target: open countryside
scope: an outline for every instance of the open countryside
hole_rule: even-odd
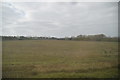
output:
[[[2,28],[0,32],[0,37],[2,40],[2,79],[11,78],[16,80],[16,78],[55,78],[112,78],[117,78],[120,76],[118,73],[120,63],[118,61],[119,53],[118,49],[118,45],[120,41],[120,37],[118,31],[118,12],[119,2],[108,2],[104,1],[100,2],[91,2],[93,1],[87,2],[83,2],[68,0],[64,2],[59,0],[43,0],[39,2],[35,0],[30,0],[30,3],[22,0],[18,0],[22,2],[12,2],[12,0],[8,1],[2,1],[1,7],[1,11],[2,15],[0,15]]]

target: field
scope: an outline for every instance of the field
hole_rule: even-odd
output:
[[[118,43],[116,42],[111,42],[83,41],[75,41],[55,40],[15,40],[13,41],[3,41],[3,75],[2,73],[3,78],[114,78],[118,77]]]

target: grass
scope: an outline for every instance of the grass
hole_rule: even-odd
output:
[[[118,77],[118,67],[117,69],[118,63],[118,43],[116,42],[106,42],[80,41],[76,41],[48,40],[20,40],[22,41],[16,40],[18,41],[3,41],[3,77],[12,78],[21,78],[19,77],[26,78],[114,78]]]

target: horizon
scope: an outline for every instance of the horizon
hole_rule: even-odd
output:
[[[45,37],[52,38],[50,37],[59,38],[63,38],[68,37],[66,38],[76,37],[80,35],[85,36],[91,36],[100,35],[103,33],[98,33],[100,34],[86,34],[88,35],[81,34],[73,36],[66,36],[62,37],[50,36],[36,36],[24,35],[3,35],[1,36],[0,34],[1,37],[5,36],[10,37],[18,37],[22,36],[27,37]],[[108,35],[103,34],[104,35],[107,37],[115,38],[116,37],[118,38],[120,36],[107,36]]]

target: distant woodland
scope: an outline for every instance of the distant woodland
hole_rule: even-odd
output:
[[[60,38],[54,37],[35,37],[31,36],[31,37],[26,36],[28,37],[24,36],[1,36],[0,37],[2,37],[2,40],[70,40],[83,41],[119,41],[118,38],[119,37],[109,37],[103,34],[99,34],[95,35],[81,35],[69,37]]]

